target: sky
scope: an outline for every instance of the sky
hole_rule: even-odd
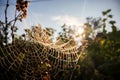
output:
[[[113,19],[117,21],[117,24],[119,28],[120,26],[120,0],[41,0],[30,0],[32,1],[29,6],[28,9],[28,15],[26,19],[25,18],[21,24],[20,21],[17,25],[20,27],[18,31],[18,34],[22,34],[25,28],[32,28],[29,26],[41,24],[42,27],[51,27],[55,29],[56,29],[57,32],[59,32],[61,31],[61,27],[64,23],[65,24],[69,26],[72,26],[81,27],[82,24],[86,21],[86,17],[100,17],[102,16],[101,12],[106,10],[108,9],[112,9]],[[8,18],[9,20],[13,18],[14,14],[15,2],[17,0],[9,0],[9,1],[11,5],[9,8],[8,12],[9,18]],[[0,19],[4,20],[4,11],[6,0],[0,0]],[[81,31],[80,28],[79,30]]]

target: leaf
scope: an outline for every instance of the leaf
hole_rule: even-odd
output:
[[[103,17],[104,16],[107,14],[104,10],[102,13]]]
[[[111,9],[109,9],[105,12],[107,13],[111,12]]]
[[[2,26],[4,24],[1,20],[0,22],[0,26]]]
[[[100,42],[102,46],[104,45],[105,41],[106,40],[101,40]]]
[[[61,27],[63,28],[67,25],[65,24],[62,26]]]
[[[19,21],[22,22],[22,19],[20,17]]]
[[[107,16],[110,18],[112,18],[114,16],[110,14],[110,15]]]
[[[112,20],[108,22],[113,25],[114,24],[117,22]]]
[[[109,9],[107,10],[102,12],[103,16],[107,15],[110,11],[111,13],[111,9]]]
[[[25,32],[30,32],[30,29],[25,29],[24,28]]]
[[[27,35],[23,34],[20,36],[24,37]]]
[[[105,22],[107,19],[105,18],[101,21]]]

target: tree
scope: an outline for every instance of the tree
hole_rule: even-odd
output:
[[[2,37],[0,41],[2,41],[1,44],[4,45],[2,44],[8,45],[8,39],[11,38],[12,38],[12,42],[14,45],[15,33],[16,32],[18,28],[17,29],[16,22],[19,21],[17,20],[22,21],[23,18],[26,18],[27,15],[28,1],[21,0],[17,0],[16,3],[15,15],[13,19],[9,21],[8,20],[8,12],[9,4],[9,0],[7,0],[5,8],[5,21],[4,22],[0,20],[0,28],[1,26],[0,30],[0,34]],[[11,34],[11,37],[8,37],[9,34]],[[12,31],[9,31],[10,30]]]
[[[101,33],[97,33],[96,37],[90,42],[88,48],[85,50],[87,51],[86,54],[87,54],[86,58],[84,58],[83,62],[81,64],[81,69],[83,69],[81,73],[84,73],[84,75],[82,75],[85,79],[85,75],[87,78],[87,74],[90,74],[92,76],[89,80],[93,79],[94,80],[114,80],[119,79],[120,71],[119,69],[120,65],[120,50],[119,52],[120,46],[119,47],[120,43],[120,31],[118,30],[117,29],[115,25],[115,21],[111,20],[112,16],[110,13],[111,9],[107,9],[109,10],[103,11],[103,18],[101,19],[102,21],[102,31]],[[110,26],[111,24],[112,32],[107,33],[106,26]],[[94,73],[92,73],[88,71],[92,69],[93,70],[92,72]],[[109,22],[109,25],[107,25],[107,22]],[[90,64],[89,66],[90,62],[92,62],[91,66]]]

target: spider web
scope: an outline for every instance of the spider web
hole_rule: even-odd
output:
[[[67,80],[65,79],[71,80],[72,75],[74,70],[77,68],[78,64],[79,57],[81,56],[82,51],[80,52],[79,53],[80,49],[75,46],[70,46],[70,41],[57,45],[59,44],[52,43],[48,44],[41,41],[37,42],[30,42],[32,41],[28,42],[22,44],[20,43],[14,45],[2,46],[0,48],[0,77],[1,79],[10,80],[43,80],[44,77],[47,76],[48,80],[50,80],[51,76],[50,78],[50,74],[54,80],[55,78],[55,80],[59,78],[59,80]],[[58,77],[58,75],[61,75],[61,72],[65,72],[66,71],[72,74],[68,75],[67,75],[63,77]],[[18,40],[16,43],[19,42]],[[70,47],[67,47],[68,46]]]

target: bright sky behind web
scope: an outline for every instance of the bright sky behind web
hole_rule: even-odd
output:
[[[35,2],[31,2],[28,9],[28,14],[27,19],[23,20],[23,22],[18,24],[17,24],[19,29],[18,32],[18,34],[22,34],[24,30],[22,29],[26,28],[30,28],[31,25],[36,25],[41,24],[43,28],[44,27],[51,27],[57,30],[57,32],[60,32],[61,30],[61,26],[65,23],[67,25],[77,26],[81,26],[85,21],[86,17],[98,17],[102,16],[101,12],[108,9],[112,9],[112,14],[114,15],[113,19],[117,21],[117,25],[119,25],[120,25],[120,0],[30,0],[33,1],[37,1]],[[11,19],[14,15],[14,13],[15,1],[17,0],[9,0],[10,4],[12,4],[9,8],[9,12],[8,16],[11,17],[7,19]],[[4,11],[6,0],[0,0],[0,19],[4,20]]]

